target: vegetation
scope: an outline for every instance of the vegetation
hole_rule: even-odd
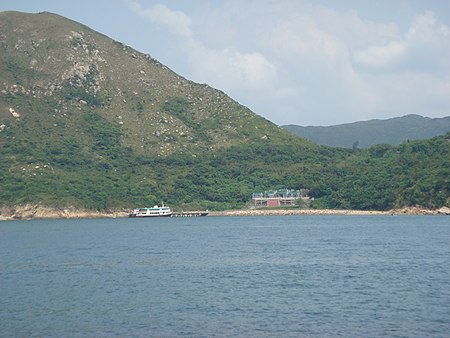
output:
[[[84,116],[85,133],[93,139],[88,148],[74,139],[67,139],[56,147],[48,147],[45,151],[40,147],[34,147],[25,141],[15,147],[3,148],[0,167],[4,173],[0,201],[7,205],[29,203],[38,203],[55,206],[74,206],[98,210],[128,208],[138,205],[152,205],[163,201],[175,208],[186,209],[193,206],[215,210],[243,207],[249,200],[252,192],[283,187],[295,189],[308,188],[315,199],[311,207],[320,208],[341,208],[386,210],[397,207],[416,205],[431,208],[437,208],[448,204],[450,189],[450,134],[428,140],[405,143],[399,146],[379,145],[356,152],[323,147],[306,148],[298,145],[277,144],[270,141],[239,145],[197,157],[185,154],[175,154],[164,157],[144,157],[120,145],[118,128],[102,121],[98,114],[91,112]],[[18,148],[28,151],[17,152]]]
[[[196,137],[199,141],[203,141],[207,143],[211,143],[211,139],[208,134],[207,131],[201,122],[196,120],[195,113],[190,109],[190,105],[189,101],[180,97],[175,98],[171,98],[170,100],[167,100],[163,106],[165,111],[169,114],[176,117],[195,133]]]
[[[4,34],[0,46],[0,73],[3,83],[0,98],[0,206],[10,206],[31,203],[52,207],[72,207],[101,210],[131,208],[164,202],[175,209],[205,209],[216,210],[245,207],[253,192],[281,188],[308,189],[314,200],[310,207],[319,208],[386,209],[415,205],[431,208],[449,206],[450,186],[450,134],[420,141],[405,142],[398,146],[379,144],[366,149],[344,149],[318,145],[296,136],[255,114],[223,93],[208,86],[187,81],[151,58],[76,23],[49,13],[34,15],[3,11],[0,15],[0,30]]]
[[[373,145],[383,143],[394,145],[398,145],[403,142],[409,140],[427,139],[436,136],[444,134],[450,130],[450,116],[439,118],[429,118],[416,115],[406,115],[406,116],[382,120],[371,120],[324,127],[288,125],[282,127],[285,129],[320,144],[337,147],[354,148],[367,148]]]

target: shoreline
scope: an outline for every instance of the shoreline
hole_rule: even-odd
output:
[[[88,218],[86,219],[105,218],[123,218],[128,217],[130,211],[121,210],[117,210],[106,212],[101,212],[90,210],[84,210],[73,208],[57,208],[43,207],[35,205],[23,205],[25,206],[5,207],[0,207],[0,221],[15,220],[49,219],[81,219]]]
[[[228,216],[280,216],[303,215],[353,215],[357,216],[374,215],[450,215],[450,208],[445,207],[435,210],[424,209],[419,207],[406,207],[408,208],[396,209],[387,211],[365,210],[320,209],[250,209],[217,211],[210,211],[207,217]],[[81,219],[88,218],[92,219],[97,218],[128,218],[129,210],[117,210],[105,212],[101,212],[89,210],[83,210],[72,208],[56,208],[42,207],[34,205],[24,205],[26,206],[6,207],[0,207],[0,221],[17,220],[46,219]]]
[[[278,209],[274,210],[266,209],[253,209],[248,210],[232,210],[212,212],[209,213],[209,216],[280,216],[303,215],[388,215],[391,213],[384,211],[377,211],[355,210],[348,210],[326,209],[303,209],[299,210],[291,209]]]
[[[432,210],[415,207],[404,208],[386,211],[366,210],[327,209],[273,209],[275,210],[267,209],[232,210],[215,212],[210,212],[209,216],[279,216],[302,215],[331,215],[335,216],[342,215],[353,215],[357,216],[376,215],[450,215],[450,208],[444,207],[436,210]]]

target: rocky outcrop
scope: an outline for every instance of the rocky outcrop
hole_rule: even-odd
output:
[[[450,215],[450,208],[446,207],[443,207],[437,210],[438,215],[439,214],[446,215]]]
[[[6,207],[0,208],[0,220],[35,219],[57,219],[80,218],[114,218],[127,217],[129,212],[127,211],[119,211],[101,212],[89,210],[83,210],[72,208],[52,208],[34,205],[23,205],[25,206]]]
[[[419,206],[414,206],[416,207],[407,207],[390,211],[391,214],[396,215],[408,214],[409,215],[450,215],[450,208],[446,207],[443,207],[439,209],[433,210],[423,208]]]

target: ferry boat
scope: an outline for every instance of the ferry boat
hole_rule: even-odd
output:
[[[129,215],[129,217],[169,217],[173,214],[170,208],[163,205],[161,207],[156,205],[156,206],[149,208],[138,208],[133,210]]]

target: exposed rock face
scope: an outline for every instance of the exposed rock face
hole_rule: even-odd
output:
[[[200,153],[206,148],[215,149],[275,135],[290,139],[292,135],[240,105],[225,94],[204,84],[197,84],[178,75],[148,55],[139,52],[75,22],[51,13],[29,14],[9,11],[0,13],[0,104],[0,123],[11,129],[13,121],[30,119],[32,115],[44,121],[50,117],[73,129],[78,127],[76,118],[84,112],[94,109],[107,120],[120,126],[122,143],[140,153],[163,156],[179,151]]]
[[[450,215],[450,208],[446,207],[443,207],[437,210],[438,215],[439,214],[446,215]]]
[[[422,208],[418,206],[414,207],[407,207],[400,209],[390,211],[391,214],[396,215],[406,214],[411,215],[450,215],[450,209],[446,207],[442,207],[442,208],[436,210],[432,210],[423,208]]]

